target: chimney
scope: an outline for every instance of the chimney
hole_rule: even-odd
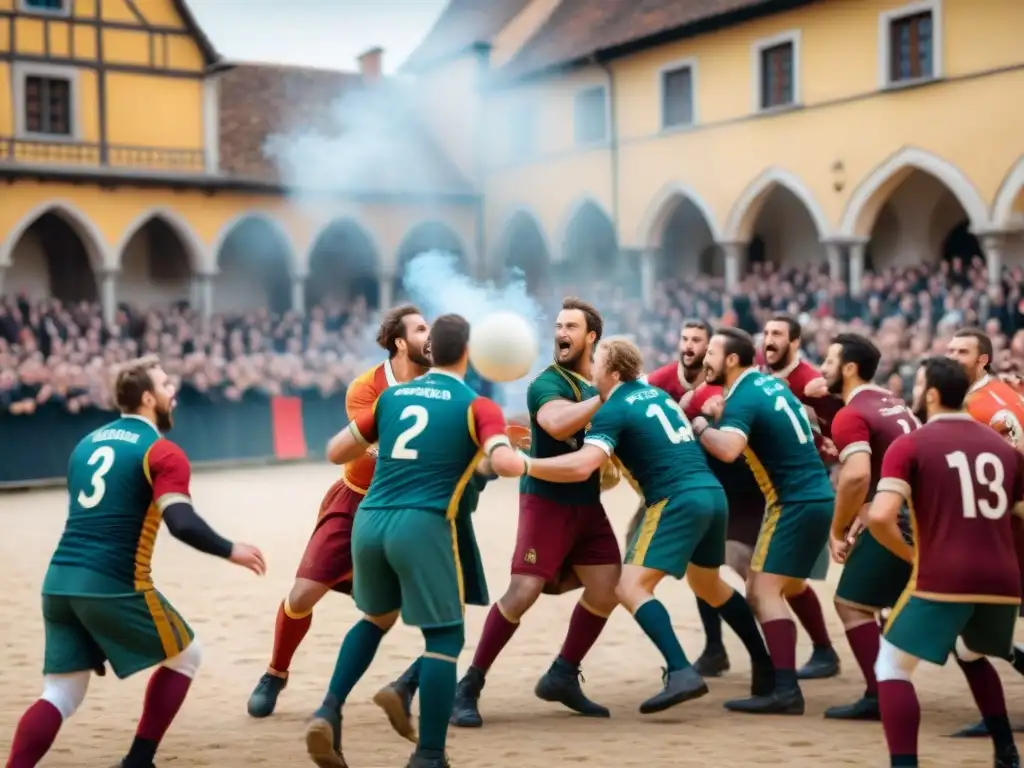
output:
[[[374,83],[382,79],[383,48],[379,47],[373,47],[361,54],[357,58],[361,75],[364,83]]]

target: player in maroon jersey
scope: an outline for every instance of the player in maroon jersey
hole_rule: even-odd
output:
[[[920,659],[942,666],[953,650],[994,742],[996,768],[1017,768],[1020,763],[1012,733],[1001,683],[986,655],[1005,657],[1011,650],[1021,598],[1021,577],[1012,530],[1014,513],[1024,514],[1024,457],[988,426],[979,423],[963,410],[970,382],[960,364],[944,358],[931,358],[919,367],[914,388],[914,409],[924,426],[895,440],[884,456],[881,475],[869,514],[869,531],[881,544],[902,558],[914,560],[913,575],[887,622],[875,667],[882,720],[892,766],[916,766],[921,711],[911,676]],[[910,505],[915,546],[907,545],[899,527],[899,513],[906,503]]]
[[[845,565],[836,591],[835,605],[851,648],[866,683],[864,695],[852,704],[832,707],[825,711],[825,718],[853,720],[879,720],[878,689],[874,674],[880,639],[878,616],[883,609],[893,607],[910,577],[911,565],[880,545],[869,532],[863,531],[860,517],[875,491],[880,475],[883,456],[893,440],[918,428],[917,420],[902,400],[887,390],[872,384],[881,356],[880,350],[867,338],[857,334],[839,334],[831,343],[821,369],[830,392],[841,397],[846,405],[837,412],[831,426],[832,437],[839,452],[840,467],[830,541],[831,555],[836,562]],[[850,529],[856,525],[859,535]]]
[[[829,393],[827,385],[820,373],[800,357],[801,327],[798,321],[791,316],[779,314],[767,321],[763,333],[763,353],[767,372],[786,381],[793,393],[805,406],[812,418],[816,446],[826,462],[835,458],[835,448],[830,438],[830,428],[832,420],[843,402]],[[821,604],[809,582],[802,592],[787,598],[789,605],[812,640],[813,650],[811,657],[798,672],[798,679],[821,679],[837,676],[840,670],[839,657],[834,649],[828,633]],[[826,578],[828,566],[828,553],[824,550],[810,578],[820,580]]]
[[[681,329],[678,347],[678,361],[669,363],[648,374],[647,379],[650,385],[662,389],[686,409],[697,390],[701,389],[704,381],[703,358],[712,333],[711,327],[707,322],[697,319],[690,319],[685,321]],[[699,407],[694,413],[699,413]]]

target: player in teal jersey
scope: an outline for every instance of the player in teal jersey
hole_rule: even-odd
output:
[[[108,662],[119,679],[160,664],[150,680],[134,742],[120,765],[124,768],[151,768],[156,749],[184,700],[202,657],[189,625],[152,583],[151,565],[157,533],[163,520],[174,537],[203,552],[222,557],[262,575],[266,568],[260,550],[246,544],[234,544],[220,537],[193,511],[190,495],[190,465],[181,449],[161,435],[171,428],[175,389],[155,358],[144,358],[122,367],[115,380],[115,397],[122,417],[86,436],[71,453],[68,469],[69,510],[66,525],[44,579],[42,603],[45,635],[42,696],[20,718],[6,768],[30,768],[40,762],[53,743],[63,722],[78,709],[85,697],[92,672],[102,675]]]
[[[609,717],[609,710],[585,696],[580,683],[580,665],[606,625],[607,619],[617,604],[615,589],[621,569],[620,546],[600,500],[602,472],[570,484],[549,483],[529,477],[521,481],[518,526],[509,586],[489,612],[469,669],[460,682],[451,723],[460,727],[481,727],[483,723],[478,704],[488,670],[518,629],[522,618],[542,593],[575,587],[573,573],[584,590],[573,612],[559,654],[534,688],[535,695],[544,701],[556,702],[584,716]],[[583,443],[586,427],[602,402],[590,382],[593,351],[603,332],[602,317],[591,304],[571,297],[565,299],[554,326],[554,362],[530,383],[527,396],[531,428],[530,456],[551,457],[574,453]]]
[[[639,349],[626,339],[611,339],[600,343],[593,366],[595,381],[603,401],[578,452],[561,457],[532,459],[527,463],[527,476],[550,482],[576,482],[593,474],[613,453],[637,482],[647,503],[646,513],[629,543],[616,595],[662,654],[666,663],[663,690],[640,705],[640,713],[654,713],[708,693],[707,685],[688,660],[674,632],[668,612],[653,592],[664,576],[685,577],[696,595],[721,612],[749,649],[755,672],[754,694],[771,691],[771,662],[753,615],[744,598],[721,579],[719,569],[724,561],[728,516],[726,492],[710,470],[703,451],[694,440],[690,424],[678,403],[664,391],[642,381],[643,360]]]
[[[475,393],[464,381],[470,325],[458,315],[443,315],[433,323],[429,343],[434,366],[426,375],[383,391],[371,413],[360,416],[331,440],[327,456],[337,465],[353,460],[377,442],[378,458],[372,483],[356,517],[352,543],[354,579],[353,596],[364,617],[346,635],[322,706],[315,712],[306,732],[307,752],[320,768],[345,768],[341,744],[341,709],[350,692],[372,662],[382,637],[401,616],[404,623],[421,628],[426,642],[419,673],[420,716],[418,745],[408,764],[409,768],[443,768],[449,764],[445,752],[447,730],[457,683],[456,664],[464,642],[464,592],[456,518],[464,491],[481,459],[488,458],[493,472],[503,476],[522,476],[526,465],[506,438],[504,417],[496,404]]]
[[[705,413],[717,421],[714,428],[703,415],[694,419],[693,428],[706,450],[720,460],[730,462],[744,455],[765,496],[766,511],[752,560],[747,594],[762,627],[776,670],[776,689],[769,695],[725,703],[730,710],[753,713],[803,714],[804,702],[796,677],[796,628],[784,597],[804,589],[804,580],[808,578],[829,535],[834,494],[828,475],[815,447],[811,427],[803,407],[785,383],[754,368],[755,348],[750,335],[735,329],[722,329],[711,340],[705,360],[708,383],[724,386],[725,398],[705,404]]]

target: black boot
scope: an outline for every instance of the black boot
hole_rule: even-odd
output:
[[[478,701],[485,682],[484,673],[471,666],[458,685],[452,714],[449,721],[452,726],[468,728],[481,728],[483,723],[478,706]]]
[[[560,703],[579,714],[590,717],[611,717],[608,709],[588,699],[583,692],[580,684],[581,674],[578,666],[574,666],[558,657],[548,671],[538,682],[535,688],[535,695],[544,701]]]
[[[710,691],[701,675],[691,666],[683,669],[670,672],[666,670],[663,673],[663,690],[641,704],[639,710],[641,714],[649,714],[663,711],[681,703],[704,696]]]

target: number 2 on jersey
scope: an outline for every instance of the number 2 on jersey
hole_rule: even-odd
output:
[[[102,500],[106,491],[106,487],[104,478],[113,466],[115,455],[114,449],[109,446],[100,446],[92,453],[87,461],[88,466],[98,465],[90,477],[91,491],[87,494],[83,491],[79,492],[76,499],[78,504],[85,509],[95,508]]]
[[[683,425],[678,428],[674,427],[669,420],[664,410],[660,405],[653,403],[649,405],[645,415],[649,418],[657,418],[666,435],[673,444],[692,441],[693,437],[692,428],[681,407],[674,401],[669,399],[664,402],[678,415]]]
[[[946,460],[949,467],[957,471],[961,494],[964,518],[976,519],[979,513],[986,519],[997,520],[1003,517],[1009,506],[1007,495],[1004,487],[1005,473],[1003,464],[995,454],[984,452],[977,455],[972,474],[967,455],[962,450],[946,454]],[[991,499],[977,498],[975,485],[984,487],[991,495]]]
[[[391,458],[402,460],[416,460],[418,456],[418,450],[409,447],[409,443],[423,432],[427,426],[429,417],[427,409],[423,406],[414,404],[404,408],[399,417],[399,421],[405,421],[412,418],[414,422],[398,436],[391,452]]]
[[[809,418],[801,405],[799,413],[802,418],[802,423],[785,397],[780,395],[775,398],[775,411],[783,411],[789,419],[800,444],[805,444],[811,439],[810,434],[812,430]],[[804,432],[803,425],[806,425],[808,431]]]

